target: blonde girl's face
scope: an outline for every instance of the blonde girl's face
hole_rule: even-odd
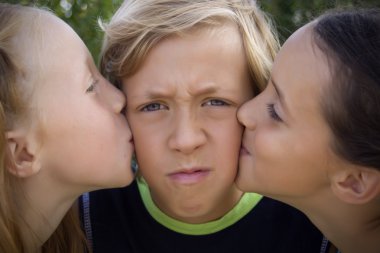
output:
[[[71,191],[87,191],[101,188],[123,186],[130,183],[133,178],[130,164],[133,147],[131,143],[131,133],[125,117],[121,112],[125,105],[124,95],[100,75],[85,45],[70,27],[57,18],[53,17],[45,17],[49,20],[44,23],[46,30],[42,31],[46,48],[41,51],[41,62],[43,66],[42,78],[34,90],[33,105],[32,111],[36,114],[40,145],[36,158],[41,168],[40,172],[53,181],[56,187],[63,186],[70,186]]]

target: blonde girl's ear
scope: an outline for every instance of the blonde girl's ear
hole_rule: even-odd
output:
[[[11,162],[11,166],[6,167],[10,173],[18,177],[23,178],[29,177],[37,173],[40,169],[39,165],[36,158],[36,151],[31,147],[36,146],[28,135],[27,132],[20,129],[12,130],[5,133],[6,140],[6,144],[8,149],[9,159]]]
[[[353,165],[352,167],[338,171],[335,174],[332,179],[332,189],[335,195],[344,202],[351,204],[364,204],[369,202],[374,199],[378,198],[380,195],[380,172],[379,170],[362,166]]]

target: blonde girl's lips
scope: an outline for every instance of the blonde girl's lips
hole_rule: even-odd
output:
[[[209,175],[210,171],[209,169],[190,169],[188,170],[183,170],[172,173],[171,173],[167,176],[173,181],[180,184],[189,185],[198,183],[202,181]]]

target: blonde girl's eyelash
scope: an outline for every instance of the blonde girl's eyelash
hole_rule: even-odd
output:
[[[97,79],[93,80],[89,87],[86,89],[86,93],[94,91],[94,90],[96,86],[99,81],[100,80]]]

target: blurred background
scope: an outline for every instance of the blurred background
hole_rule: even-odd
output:
[[[46,6],[53,11],[60,17],[73,27],[85,42],[93,56],[96,62],[97,62],[102,40],[102,34],[97,21],[100,18],[105,21],[109,19],[113,13],[124,0],[6,0],[8,1],[0,0],[0,2],[14,3],[26,5]],[[257,0],[258,4],[271,16],[279,32],[281,41],[284,41],[292,32],[305,23],[325,10],[330,8],[351,6],[360,7],[380,7],[380,0]]]

